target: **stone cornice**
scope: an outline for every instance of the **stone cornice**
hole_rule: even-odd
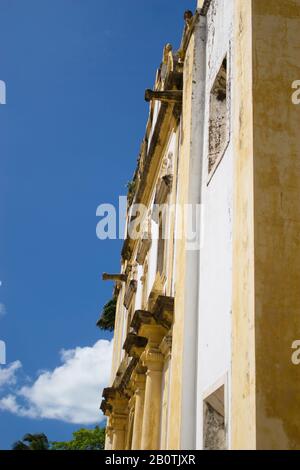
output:
[[[110,415],[116,410],[126,408],[128,405],[128,401],[131,397],[132,393],[128,387],[132,374],[136,367],[138,363],[138,358],[127,358],[122,361],[117,373],[112,387],[104,388],[102,395],[103,399],[101,403],[100,408],[106,416]]]
[[[163,157],[164,150],[169,140],[170,133],[176,124],[181,113],[182,103],[168,103],[162,102],[160,106],[159,112],[151,138],[149,147],[144,153],[140,161],[134,177],[136,181],[136,188],[133,203],[148,206],[149,202],[158,172],[161,161]],[[174,71],[169,71],[165,81],[164,88],[170,90],[182,90],[182,71]],[[121,253],[123,260],[129,260],[131,257],[138,240],[134,240],[128,237],[124,241]],[[148,137],[145,137],[145,141],[148,142]]]
[[[134,333],[128,333],[128,334],[124,343],[123,348],[128,354],[131,357],[137,357],[139,358],[141,354],[148,342],[147,338],[138,335]]]
[[[100,409],[104,415],[105,416],[109,416],[112,412],[112,405],[108,403],[105,399],[103,399],[100,405]]]
[[[138,335],[139,330],[142,325],[155,325],[156,323],[152,313],[146,310],[136,310],[133,316],[130,326]]]
[[[116,397],[117,391],[114,387],[107,387],[103,389],[103,393],[102,394],[103,398],[107,401],[110,399],[114,399]]]
[[[169,296],[159,295],[156,300],[154,305],[151,311],[143,310],[136,310],[133,316],[130,327],[138,334],[142,325],[158,325],[162,326],[168,330],[171,328],[173,322],[174,306],[174,298]]]
[[[153,308],[153,314],[156,321],[163,326],[168,329],[170,329],[172,325],[173,321],[174,311],[174,298],[169,296],[159,295],[157,298]]]
[[[120,410],[126,409],[127,400],[125,396],[115,387],[114,386],[112,387],[108,387],[103,389],[102,395],[103,399],[101,403],[100,408],[102,411],[104,415],[109,416],[111,415],[113,411],[117,409],[122,409]]]

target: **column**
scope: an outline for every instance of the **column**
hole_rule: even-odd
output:
[[[113,440],[112,438],[112,450],[125,450],[126,440],[126,432],[128,417],[128,400],[124,397],[119,395],[111,401],[113,409],[110,422],[111,423]]]
[[[106,427],[105,438],[105,450],[111,450],[112,448],[113,435],[112,428],[109,423],[110,423],[110,418],[108,418],[108,423]]]
[[[127,416],[123,416],[115,415],[113,419],[113,429],[112,434],[113,432],[112,450],[124,450],[125,448],[125,436],[126,428]]]
[[[135,409],[133,429],[132,446],[132,450],[141,450],[141,444],[142,430],[144,410],[145,390],[145,384],[146,376],[139,374],[135,382],[136,389],[135,392]]]
[[[125,448],[127,450],[131,450],[132,448],[133,425],[134,421],[135,411],[135,395],[132,391],[132,383],[130,387],[130,388],[125,391],[127,392],[130,397],[128,404],[129,406],[129,410],[126,429]]]
[[[160,345],[160,350],[164,356],[163,379],[162,401],[161,422],[160,448],[162,450],[168,449],[169,433],[169,418],[170,396],[170,371],[171,359],[172,339],[172,335],[170,331],[163,339]]]
[[[141,444],[141,450],[158,450],[160,447],[160,434],[161,412],[162,390],[162,380],[163,356],[158,347],[158,345],[151,345],[151,342],[142,356],[143,363],[147,367],[146,378],[145,397]]]

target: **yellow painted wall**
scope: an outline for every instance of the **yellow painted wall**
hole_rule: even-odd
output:
[[[253,146],[252,111],[252,42],[251,19],[251,0],[236,0],[234,42],[234,72],[235,80],[233,89],[235,106],[233,111],[234,115],[233,137],[234,141],[234,213],[233,222],[233,270],[232,343],[232,386],[231,423],[232,441],[231,446],[235,449],[255,449],[255,351],[254,334],[254,237],[253,214]]]
[[[291,100],[291,85],[293,81],[300,78],[300,0],[269,0],[265,2],[253,0],[253,88],[254,156],[255,264],[255,319],[256,361],[256,394],[257,448],[290,449],[300,449],[300,368],[291,363],[291,343],[300,337],[300,107],[293,104]]]
[[[186,243],[183,236],[176,243],[176,263],[175,307],[173,331],[173,340],[171,372],[170,413],[170,421],[168,445],[171,450],[180,449],[181,414],[183,409],[182,398],[182,389],[183,385],[182,380],[184,336],[185,310],[185,298],[188,293],[184,287],[186,282],[185,276],[186,266]],[[185,58],[183,95],[182,126],[180,148],[180,154],[178,172],[178,203],[182,208],[188,201],[189,177],[190,142],[191,134],[192,85],[194,52],[194,36],[192,36],[190,42]],[[180,224],[183,234],[185,231],[185,220]]]
[[[291,343],[300,336],[300,109],[291,102],[292,82],[300,78],[300,0],[248,0],[236,0],[235,25],[235,119],[234,134],[235,156],[235,209],[234,232],[233,295],[232,411],[232,448],[272,449],[300,449],[300,370],[291,361]]]

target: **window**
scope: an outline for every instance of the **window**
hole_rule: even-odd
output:
[[[224,58],[223,62],[212,87],[210,95],[210,107],[209,130],[209,145],[208,168],[208,172],[210,176],[213,174],[224,154],[228,144],[229,140],[228,96],[227,63],[227,58]]]
[[[204,400],[203,419],[203,446],[204,450],[226,450],[226,436],[225,423],[224,400],[224,384],[211,394]]]

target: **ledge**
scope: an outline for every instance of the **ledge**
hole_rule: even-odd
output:
[[[115,387],[107,387],[103,389],[102,398],[103,396],[104,400],[107,400],[115,398],[117,391]]]
[[[174,298],[169,296],[159,295],[154,305],[153,310],[153,315],[157,322],[168,329],[170,329],[172,325],[173,321],[174,313]]]
[[[124,343],[123,348],[128,354],[129,356],[134,357],[140,357],[140,354],[147,344],[148,341],[147,338],[140,336],[134,333],[128,333],[128,334]]]
[[[100,410],[103,412],[104,416],[108,416],[112,411],[112,405],[110,405],[105,399],[103,400],[102,401],[100,405]]]
[[[173,322],[174,310],[174,298],[166,296],[160,295],[157,298],[153,308],[151,312],[144,310],[136,310],[133,316],[130,326],[138,335],[138,333],[142,325],[161,325],[167,329],[171,328]]]
[[[152,313],[148,311],[144,310],[136,310],[133,316],[130,326],[134,331],[138,334],[139,331],[141,326],[146,324],[147,325],[156,324],[156,322]]]
[[[182,103],[183,94],[182,90],[169,90],[159,91],[147,89],[145,92],[145,101],[149,102],[153,100],[155,100],[167,103]]]

